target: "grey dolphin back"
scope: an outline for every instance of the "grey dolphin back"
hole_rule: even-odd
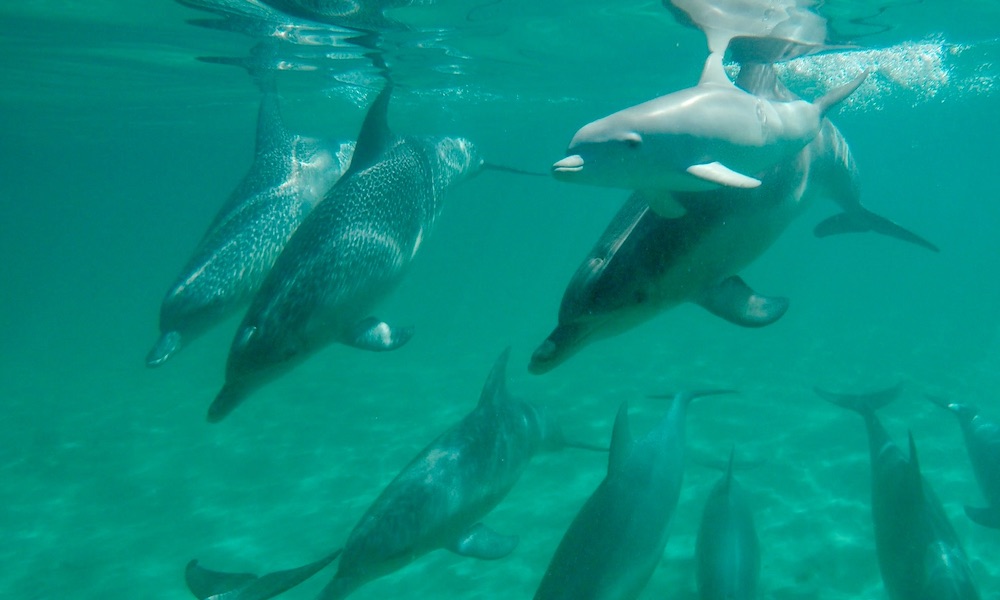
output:
[[[185,581],[192,594],[200,600],[266,600],[282,593],[300,584],[311,577],[331,563],[341,554],[342,550],[338,550],[314,562],[295,568],[268,573],[259,577],[249,573],[232,573],[210,570],[199,565],[197,560],[190,561],[185,570]]]
[[[865,417],[873,416],[877,410],[889,404],[897,398],[902,390],[902,384],[869,393],[852,394],[831,392],[814,386],[815,393],[832,404],[851,410]]]

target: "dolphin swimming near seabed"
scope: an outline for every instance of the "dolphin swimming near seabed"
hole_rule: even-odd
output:
[[[1000,529],[1000,423],[983,417],[978,408],[970,404],[951,402],[937,396],[927,396],[930,401],[956,415],[963,433],[967,450],[977,482],[988,506],[984,508],[965,506],[965,511],[968,517],[975,522],[986,527]]]
[[[872,495],[872,510],[877,556],[885,588],[891,600],[977,600],[981,597],[973,580],[968,559],[954,530],[933,490],[921,475],[912,432],[909,436],[909,458],[893,442],[874,412],[892,401],[900,394],[901,386],[869,394],[839,394],[817,389],[816,393],[833,404],[856,412],[864,419],[868,434],[871,463]]]
[[[159,322],[161,336],[147,356],[147,365],[153,367],[161,365],[192,340],[248,304],[297,227],[346,170],[354,148],[354,142],[330,142],[293,134],[283,126],[278,97],[271,79],[265,82],[258,115],[255,157],[250,170],[218,213],[187,263],[162,301]]]
[[[751,600],[755,599],[760,567],[759,543],[752,514],[740,484],[733,477],[734,450],[724,474],[713,487],[705,503],[696,541],[697,580],[700,598],[704,600]]]
[[[227,600],[264,600],[300,583],[320,569],[314,567],[341,554],[337,574],[320,595],[321,600],[342,599],[365,583],[398,570],[432,550],[444,548],[461,555],[484,559],[499,559],[512,552],[519,538],[494,532],[478,521],[494,508],[513,487],[534,455],[568,446],[597,450],[601,448],[566,442],[557,424],[547,413],[509,395],[504,381],[509,349],[498,358],[484,386],[477,408],[419,452],[380,494],[354,528],[342,550],[309,565],[260,577],[209,571],[191,562],[187,576],[189,587],[200,600],[208,597],[199,592],[210,591]]]
[[[483,163],[472,143],[463,138],[394,136],[387,126],[387,112],[392,86],[388,82],[367,112],[349,168],[324,199],[299,226],[253,300],[233,340],[226,367],[226,383],[209,409],[208,420],[215,423],[225,417],[252,391],[330,343],[337,342],[362,349],[380,351],[397,349],[413,336],[410,327],[393,327],[370,315],[370,311],[397,285],[439,216],[448,187],[476,172]]]
[[[591,342],[620,334],[683,302],[692,302],[733,323],[746,327],[761,327],[777,321],[787,311],[788,299],[757,294],[737,274],[760,256],[803,211],[820,198],[830,198],[838,204],[842,212],[821,222],[815,229],[816,236],[872,231],[937,251],[936,246],[895,223],[868,210],[861,203],[857,166],[840,131],[826,118],[818,134],[795,157],[775,167],[757,188],[745,189],[728,187],[706,192],[634,192],[614,218],[580,266],[564,292],[555,329],[533,354],[529,368],[536,375],[553,369]],[[745,66],[736,82],[759,96],[789,98],[792,94],[777,80],[770,65]],[[659,205],[680,205],[683,215],[666,219],[651,207]]]
[[[679,497],[683,476],[685,443],[684,422],[689,401],[701,396],[731,392],[721,391],[682,392],[675,395],[669,411],[657,426],[643,438],[633,440],[629,427],[627,402],[622,404],[615,420],[607,476],[577,514],[561,541],[534,596],[535,600],[626,600],[638,597],[661,559],[668,537],[668,525]]]

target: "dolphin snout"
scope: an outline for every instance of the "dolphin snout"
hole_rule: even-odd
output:
[[[583,170],[584,160],[580,155],[571,155],[554,163],[552,168],[554,176],[555,175],[578,172]]]

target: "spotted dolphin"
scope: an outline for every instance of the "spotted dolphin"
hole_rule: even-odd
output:
[[[644,437],[633,440],[629,427],[627,402],[622,404],[615,420],[607,476],[579,511],[561,541],[534,596],[535,600],[624,600],[638,597],[660,561],[668,538],[668,526],[679,497],[683,477],[685,440],[684,423],[688,405],[692,399],[709,394],[727,393],[723,391],[677,393],[666,415],[656,427]]]
[[[788,309],[787,298],[758,294],[737,275],[772,245],[794,219],[820,198],[832,198],[842,211],[820,223],[815,230],[817,236],[872,231],[937,251],[937,246],[886,218],[873,213],[861,204],[858,170],[845,140],[834,124],[825,118],[820,132],[795,157],[775,167],[758,187],[749,189],[725,188],[704,192],[634,192],[613,219],[579,267],[563,294],[556,327],[535,351],[529,367],[534,374],[550,371],[591,342],[620,334],[681,303],[692,302],[733,323],[746,327],[761,327],[776,322]],[[763,96],[789,97],[790,93],[778,82],[770,65],[746,66],[737,83]],[[683,215],[666,219],[652,208],[657,205],[682,205]]]
[[[387,112],[392,86],[387,84],[367,112],[348,170],[297,229],[254,298],[232,342],[226,368],[226,382],[208,411],[208,420],[216,423],[232,411],[249,393],[332,342],[377,352],[401,347],[413,335],[410,327],[392,327],[369,313],[398,284],[440,214],[447,188],[478,170],[482,163],[474,146],[466,138],[395,136],[388,129]]]
[[[868,394],[842,394],[816,389],[817,393],[829,402],[857,413],[864,419],[868,434],[871,463],[872,493],[872,510],[877,556],[885,588],[891,600],[977,600],[981,597],[973,579],[968,559],[956,534],[933,490],[921,474],[912,432],[909,436],[909,457],[893,442],[874,412],[892,401],[900,394],[901,386]]]
[[[325,141],[291,133],[283,125],[277,92],[271,86],[264,89],[258,113],[255,156],[251,168],[220,210],[161,303],[159,322],[161,336],[147,356],[147,366],[160,366],[192,340],[248,304],[297,227],[345,171],[355,143]]]
[[[760,567],[760,549],[752,513],[742,488],[733,476],[733,451],[724,475],[714,485],[705,503],[696,540],[697,580],[700,598],[704,600],[751,600],[755,599]]]
[[[983,508],[965,505],[965,511],[968,517],[980,525],[1000,530],[1000,423],[983,416],[978,408],[969,404],[952,402],[936,396],[927,396],[933,403],[954,413],[959,422],[976,479],[988,506]]]
[[[512,552],[519,538],[496,533],[480,522],[513,488],[533,456],[540,452],[557,450],[567,445],[596,450],[591,445],[567,443],[558,426],[548,413],[509,395],[504,378],[509,354],[508,349],[496,361],[474,410],[420,451],[378,496],[352,530],[343,549],[309,565],[260,577],[209,571],[191,562],[187,575],[190,590],[203,600],[207,591],[227,600],[265,600],[303,581],[316,572],[324,559],[327,563],[339,554],[340,558],[337,573],[320,595],[321,600],[342,599],[365,583],[398,570],[432,550],[444,548],[461,555],[484,559],[499,559]]]

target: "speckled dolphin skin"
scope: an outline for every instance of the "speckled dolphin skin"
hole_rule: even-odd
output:
[[[371,311],[398,284],[440,214],[446,191],[451,185],[478,171],[483,163],[472,143],[463,138],[396,136],[388,129],[387,112],[392,85],[386,86],[367,112],[349,169],[299,227],[261,286],[237,331],[228,356],[225,384],[208,411],[208,420],[216,423],[232,411],[248,394],[332,342],[375,351],[392,350],[406,343],[413,333],[410,327],[393,327],[371,316]]]
[[[159,322],[161,336],[147,356],[147,366],[160,366],[195,338],[248,304],[297,227],[346,170],[354,147],[353,142],[329,142],[290,133],[283,125],[276,91],[264,91],[258,114],[255,157],[250,170],[219,212],[162,301]]]

